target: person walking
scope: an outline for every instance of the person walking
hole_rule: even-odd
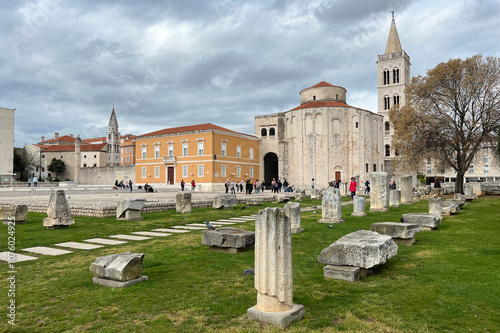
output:
[[[234,180],[231,180],[231,186],[230,184],[231,190],[231,194],[236,194],[235,189],[235,184]]]
[[[129,189],[131,193],[133,189],[132,184],[133,184],[132,180],[129,180]]]
[[[38,180],[36,176],[34,176],[33,179],[33,186],[36,187],[37,187]]]
[[[350,184],[349,189],[351,193],[351,197],[353,200],[353,198],[356,194],[357,183],[356,182],[354,177],[351,177],[351,181]]]
[[[230,184],[228,179],[225,183],[225,193],[227,194],[229,191]]]
[[[182,179],[180,184],[181,188],[181,191],[184,191],[185,185],[184,179],[183,181]]]
[[[370,190],[370,185],[369,187],[370,183],[369,180],[366,180],[365,183],[365,194],[368,194],[369,196]]]
[[[32,186],[31,185],[31,178],[28,178],[28,187]]]
[[[195,191],[196,183],[195,185],[195,180],[192,180],[191,185],[191,192],[194,192]]]

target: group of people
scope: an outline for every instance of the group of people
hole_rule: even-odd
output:
[[[253,191],[256,194],[264,191],[264,182],[260,182],[258,179],[254,180],[248,179],[245,181],[243,180],[235,182],[234,180],[227,180],[224,185],[226,193],[236,194],[237,192],[241,192],[241,194],[245,190],[246,195],[250,195]]]
[[[128,180],[130,181],[128,183],[121,180],[120,182],[117,180],[115,180],[114,189],[128,189],[131,193],[133,189],[132,183],[133,184],[132,180]]]
[[[196,187],[196,183],[195,180],[192,180],[191,183],[191,192],[194,192]],[[181,191],[184,191],[185,187],[185,183],[183,179],[182,179],[180,185],[181,187]]]
[[[272,186],[271,189],[273,193],[288,192],[293,192],[293,189],[287,181],[286,178],[282,183],[282,181],[278,179],[278,181],[277,181],[273,178],[271,185]]]
[[[31,183],[33,183],[33,186],[36,187],[37,187],[38,182],[38,178],[35,176],[32,177],[34,178],[28,178],[28,187],[31,187]]]

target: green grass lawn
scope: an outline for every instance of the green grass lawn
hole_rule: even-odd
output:
[[[16,326],[9,325],[5,313],[9,303],[7,278],[0,279],[1,332],[277,332],[284,330],[246,318],[246,310],[256,304],[256,291],[253,286],[254,276],[243,276],[241,271],[254,266],[254,251],[235,254],[211,252],[201,244],[202,230],[144,241],[131,241],[126,244],[87,251],[76,250],[71,254],[56,257],[41,256],[39,260],[17,263],[16,299],[17,309]],[[437,231],[420,231],[415,246],[399,246],[398,254],[383,266],[376,269],[374,274],[355,283],[324,279],[322,265],[316,260],[321,250],[343,236],[359,228],[368,229],[371,223],[390,221],[397,222],[404,212],[427,212],[427,200],[396,208],[384,213],[368,213],[367,217],[351,217],[352,205],[343,206],[344,223],[335,225],[333,229],[317,222],[322,213],[302,212],[303,234],[292,234],[294,291],[294,302],[305,306],[305,318],[285,330],[292,332],[500,332],[500,199],[481,198],[463,208],[458,215],[446,216]],[[113,218],[75,217],[75,224],[66,229],[48,230],[41,225],[46,214],[29,213],[27,225],[16,226],[16,249],[37,246],[51,246],[56,243],[169,227],[175,225],[254,214],[264,207],[277,205],[266,202],[264,206],[230,210],[214,210],[210,208],[195,208],[191,214],[178,214],[173,211],[144,214],[143,221],[117,221]],[[94,285],[89,267],[96,257],[126,251],[145,253],[143,272],[150,280],[122,289],[112,289]],[[0,251],[6,251],[7,226],[1,225]],[[254,230],[254,222],[247,222],[235,226],[246,229]],[[305,200],[302,205],[321,205],[319,200]],[[7,277],[8,265],[1,262],[2,277]]]

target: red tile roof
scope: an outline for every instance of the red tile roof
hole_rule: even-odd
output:
[[[255,136],[247,134],[234,131],[209,123],[194,125],[171,128],[167,128],[157,131],[137,136],[139,138],[143,137],[152,136],[172,134],[187,132],[197,131],[210,130],[217,130],[224,131],[232,133],[255,137]]]
[[[49,145],[51,146],[46,146],[47,148],[43,151],[46,152],[62,152],[75,151],[75,145]],[[101,143],[103,144],[82,144],[81,147],[81,151],[100,151],[108,144],[104,143]]]
[[[101,142],[106,142],[106,137],[99,137],[97,138],[84,139],[83,138],[82,143]]]
[[[290,110],[290,111],[302,109],[306,108],[325,107],[345,107],[350,105],[345,104],[347,103],[336,101],[317,101],[315,102],[311,102],[303,104],[297,107]]]
[[[311,87],[303,89],[301,92],[305,90],[312,89],[312,88],[325,87],[331,87],[340,88],[345,90],[345,88],[338,86],[333,85],[325,81],[322,81]]]
[[[39,142],[39,144],[47,144],[59,142],[74,142],[77,140],[73,137],[68,135],[63,135],[65,136],[61,136],[57,139],[52,139]]]

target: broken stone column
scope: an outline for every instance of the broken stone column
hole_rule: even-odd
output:
[[[294,202],[288,202],[283,208],[286,216],[290,219],[291,225],[291,233],[300,233],[304,231],[304,230],[301,226],[301,207],[300,203]]]
[[[295,194],[295,200],[300,201],[304,200],[306,197],[306,193],[305,189],[301,187],[297,187],[294,192]]]
[[[144,281],[149,277],[141,275],[142,269],[142,264],[144,257],[144,253],[137,253],[126,252],[118,254],[114,254],[96,258],[88,270],[94,274],[93,281],[96,284],[109,287],[126,287],[136,283]]]
[[[350,215],[354,216],[361,217],[368,215],[365,212],[365,198],[360,196],[355,195],[354,197],[353,204],[353,213]]]
[[[233,209],[234,207],[237,203],[237,198],[235,194],[217,194],[214,199],[213,204],[213,208],[218,209]]]
[[[443,219],[443,215],[442,198],[438,197],[434,198],[428,198],[429,209],[429,213],[434,214],[438,217],[440,221]]]
[[[270,324],[286,327],[303,318],[305,311],[304,306],[293,303],[292,251],[291,242],[291,223],[283,209],[278,207],[260,210],[255,223],[255,279],[254,284],[257,291],[257,305],[246,310],[248,317]]]
[[[27,205],[17,205],[13,204],[11,205],[0,205],[0,219],[4,225],[8,225],[10,221],[15,225],[26,224],[28,209]]]
[[[400,195],[400,191],[398,190],[392,189],[390,190],[389,191],[389,207],[399,207]]]
[[[360,176],[359,174],[355,174],[353,177],[355,178],[355,181],[357,185],[356,190],[357,191],[359,191],[359,187],[360,183],[359,178],[360,180]]]
[[[320,194],[318,189],[315,188],[311,190],[311,199],[318,199],[320,198]]]
[[[341,197],[339,189],[329,187],[326,191],[323,197],[322,202],[322,218],[317,222],[324,223],[340,223],[346,221],[342,219],[341,204]]]
[[[407,176],[405,177],[401,177],[401,204],[408,204],[413,203],[413,189],[412,176]]]
[[[370,211],[387,211],[388,202],[389,198],[389,180],[388,176],[386,172],[371,172],[371,187],[370,196],[371,202]]]
[[[116,219],[119,220],[131,221],[134,220],[142,220],[141,212],[145,205],[146,199],[128,199],[118,203],[116,213]]]
[[[47,209],[47,213],[48,217],[43,220],[43,224],[46,228],[50,229],[61,228],[67,227],[75,223],[74,219],[71,217],[70,208],[66,198],[64,190],[57,190],[56,192],[52,191],[50,195],[49,204]]]
[[[191,213],[191,193],[187,192],[182,192],[177,194],[176,195],[176,212],[179,213]]]
[[[482,192],[481,183],[479,182],[472,182],[474,183],[469,183],[471,188],[472,188],[473,193],[477,195],[478,197],[482,196]]]
[[[339,184],[339,188],[341,196],[346,196],[347,194],[348,184],[344,182],[340,182]]]

